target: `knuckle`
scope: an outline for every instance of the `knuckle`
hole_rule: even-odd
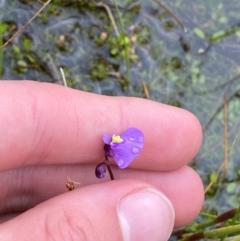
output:
[[[61,240],[68,241],[86,241],[99,240],[99,238],[95,231],[94,232],[94,227],[88,218],[82,213],[82,215],[77,214],[77,216],[74,210],[69,212],[69,210],[66,211],[64,210],[60,211],[58,211],[57,215],[52,214],[48,214],[46,220],[46,226],[45,230],[46,240],[57,241]],[[54,217],[58,216],[57,221]]]

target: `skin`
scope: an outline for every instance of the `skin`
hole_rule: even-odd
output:
[[[175,212],[175,227],[184,226],[193,220],[200,210],[203,202],[203,186],[198,174],[186,165],[190,162],[197,153],[200,147],[202,139],[202,131],[199,122],[195,116],[188,111],[143,99],[126,97],[107,97],[79,91],[57,85],[27,81],[7,81],[0,83],[0,101],[1,105],[0,134],[1,171],[0,180],[1,189],[0,196],[0,222],[4,224],[0,225],[0,239],[6,235],[12,230],[16,230],[15,236],[3,240],[25,240],[31,233],[31,241],[35,237],[39,240],[49,240],[53,237],[57,240],[67,240],[68,235],[78,235],[84,239],[93,240],[105,231],[102,240],[109,240],[105,237],[113,237],[121,241],[121,236],[117,222],[115,206],[120,196],[132,190],[136,190],[151,186],[161,191],[172,202]],[[95,166],[104,159],[102,133],[115,134],[120,134],[130,127],[140,128],[145,135],[145,143],[142,152],[131,164],[127,169],[120,170],[115,165],[112,169],[116,180],[111,182],[107,173],[105,178],[100,180],[95,177],[94,172]],[[75,184],[76,190],[67,193],[66,184],[66,175],[81,185]],[[77,229],[73,228],[77,222]]]

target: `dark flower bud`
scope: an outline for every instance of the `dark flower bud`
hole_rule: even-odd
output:
[[[101,163],[97,165],[95,169],[95,173],[96,177],[100,179],[105,177],[106,169],[105,164]]]

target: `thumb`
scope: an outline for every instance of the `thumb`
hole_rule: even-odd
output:
[[[10,241],[51,240],[99,240],[110,241],[114,240],[135,241],[142,241],[146,240],[159,241],[167,240],[172,231],[174,223],[174,210],[172,204],[164,195],[154,188],[145,183],[134,180],[118,180],[85,187],[61,195],[53,198],[29,210],[15,218],[5,223],[0,226],[0,240]]]

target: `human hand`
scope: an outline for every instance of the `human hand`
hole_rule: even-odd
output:
[[[185,110],[138,98],[101,96],[51,84],[22,81],[2,81],[0,85],[0,99],[1,107],[0,130],[1,135],[0,144],[1,163],[0,168],[0,183],[1,187],[0,200],[0,223],[0,240],[8,241],[45,240],[99,240],[110,241],[127,240],[141,241],[148,240],[166,240],[171,233],[173,225],[180,227],[192,221],[198,213],[203,203],[203,186],[198,174],[186,165],[196,154],[201,144],[202,133],[200,125],[195,116]],[[95,166],[104,159],[102,136],[104,133],[113,134],[118,134],[132,126],[138,128],[144,132],[145,142],[142,152],[131,164],[127,169],[120,170],[116,167],[112,168],[116,180],[110,182],[108,175],[102,180],[97,179],[94,172]],[[75,191],[67,192],[66,185],[66,175],[70,176],[73,180],[81,183]]]

